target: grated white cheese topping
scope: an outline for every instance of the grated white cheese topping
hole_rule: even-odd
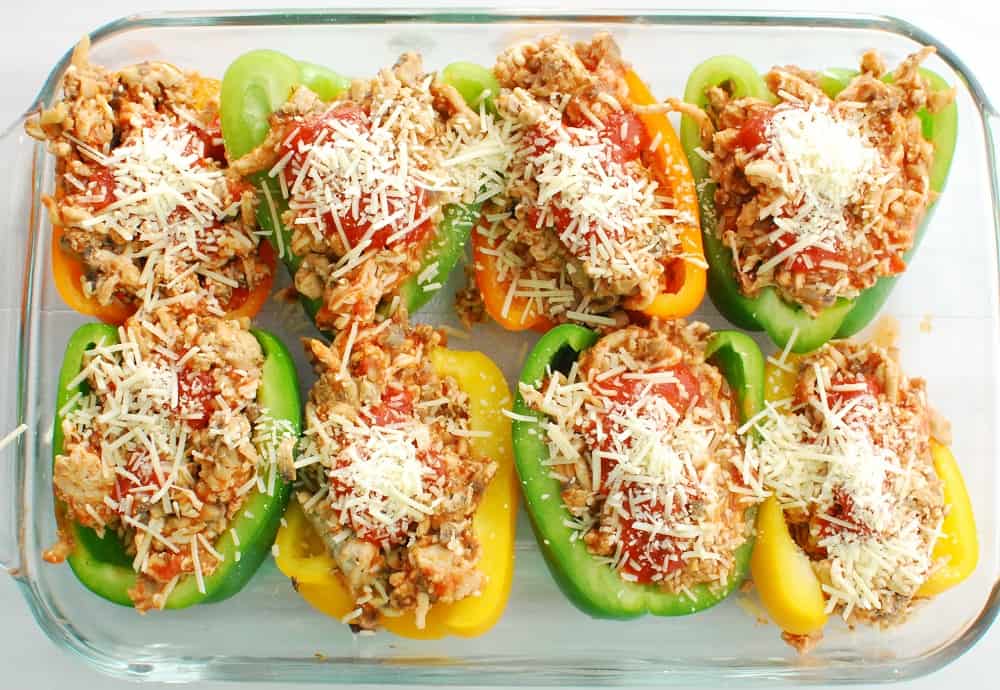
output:
[[[126,495],[116,502],[105,495],[105,502],[126,525],[145,533],[134,562],[137,571],[144,567],[148,550],[154,538],[175,553],[178,547],[160,532],[168,518],[184,519],[185,511],[200,510],[203,504],[192,490],[193,463],[199,460],[188,442],[189,428],[182,420],[192,414],[204,414],[203,410],[179,394],[179,373],[190,357],[158,357],[156,351],[144,353],[136,329],[149,330],[150,323],[140,319],[133,325],[119,328],[120,343],[112,345],[100,343],[86,353],[82,371],[68,386],[72,389],[87,381],[91,389],[86,395],[75,396],[75,406],[65,412],[64,428],[80,439],[96,438],[104,479],[117,479]],[[274,419],[266,409],[260,409],[253,427],[235,422],[237,414],[246,413],[253,402],[239,397],[232,406],[218,395],[208,435],[219,439],[220,445],[235,450],[252,444],[260,460],[245,491],[262,484],[262,490],[272,494],[276,483],[279,449],[296,437],[290,421]],[[219,556],[211,544],[203,540],[203,547],[219,561]],[[199,553],[192,538],[191,552],[193,560]],[[183,544],[188,536],[175,538]]]
[[[831,385],[827,372],[816,365],[818,400],[809,401],[809,409],[819,414],[823,422],[817,427],[800,407],[793,407],[790,400],[769,403],[763,412],[746,424],[743,430],[756,432],[747,436],[742,475],[751,492],[761,498],[773,493],[786,508],[814,511],[831,526],[830,534],[820,537],[817,544],[827,550],[830,567],[829,582],[822,586],[828,597],[828,611],[839,608],[845,620],[854,609],[879,610],[882,606],[880,589],[912,595],[926,578],[932,563],[928,530],[937,530],[939,525],[925,526],[906,500],[913,472],[912,459],[899,457],[893,450],[874,441],[872,429],[894,426],[888,401],[879,401],[867,391],[831,405],[827,392],[850,389],[851,384]],[[847,496],[851,522],[830,515],[838,504],[842,506]]]
[[[766,127],[766,135],[769,145],[763,161],[754,161],[747,165],[748,177],[758,171],[760,162],[777,164],[781,177],[785,203],[776,203],[762,212],[764,217],[770,214],[778,230],[793,234],[794,243],[764,263],[757,269],[764,274],[808,248],[816,246],[831,250],[837,245],[849,247],[855,241],[845,214],[849,205],[860,201],[865,189],[876,182],[882,166],[881,154],[864,133],[860,117],[853,113],[832,112],[827,105],[811,104],[807,107],[779,106]]]
[[[106,155],[101,155],[99,162],[110,171],[114,182],[113,201],[91,217],[77,224],[82,228],[99,228],[126,241],[138,241],[140,249],[132,258],[146,260],[139,279],[145,301],[149,303],[160,286],[196,272],[231,286],[232,279],[220,280],[220,273],[211,269],[209,254],[217,252],[220,236],[216,224],[230,218],[237,208],[228,202],[227,180],[223,171],[213,166],[200,165],[204,146],[189,127],[175,124],[165,116],[136,130],[138,134]],[[248,234],[232,238],[234,242],[254,246]]]

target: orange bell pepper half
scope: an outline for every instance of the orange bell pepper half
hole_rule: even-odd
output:
[[[703,299],[706,287],[706,268],[699,221],[699,207],[695,182],[681,144],[667,116],[663,113],[638,113],[639,117],[651,142],[659,137],[660,144],[653,154],[654,163],[653,170],[661,189],[666,190],[679,214],[681,257],[668,259],[662,290],[652,303],[640,310],[649,316],[662,318],[687,316],[696,310]],[[515,296],[508,301],[510,280],[500,280],[495,253],[501,239],[492,239],[475,230],[472,235],[476,283],[488,314],[505,329],[517,331],[528,329],[544,332],[555,324],[535,309],[527,315],[530,298]],[[657,102],[648,88],[633,70],[624,74],[631,103],[635,105],[650,105]]]
[[[137,305],[115,300],[107,305],[100,304],[96,298],[85,293],[82,284],[85,268],[80,257],[64,248],[61,242],[64,230],[61,226],[54,226],[51,246],[53,279],[60,295],[69,307],[82,314],[95,317],[105,323],[113,325],[120,325],[137,310]],[[268,276],[251,291],[244,288],[234,289],[232,298],[226,307],[227,315],[232,318],[246,317],[252,318],[260,311],[270,294],[276,268],[276,256],[269,242],[259,242],[259,256],[269,269]]]
[[[382,625],[394,634],[413,639],[438,639],[449,635],[473,637],[484,633],[498,621],[506,605],[512,583],[518,487],[514,466],[509,421],[501,412],[511,406],[512,399],[503,375],[491,360],[479,352],[463,352],[438,348],[431,352],[432,364],[439,375],[453,377],[470,399],[469,419],[471,430],[490,432],[489,436],[477,436],[469,439],[474,454],[496,460],[499,469],[488,487],[473,518],[474,533],[482,548],[478,567],[488,578],[481,594],[453,603],[432,605],[423,628],[418,628],[413,614],[383,618]],[[276,539],[278,568],[291,579],[298,593],[316,609],[332,617],[341,618],[353,610],[356,606],[322,540],[311,526],[297,501],[293,499]]]
[[[64,227],[54,225],[51,245],[53,278],[59,294],[69,307],[82,314],[95,317],[105,323],[118,326],[136,311],[137,305],[114,300],[111,304],[103,305],[84,292],[82,284],[85,268],[80,257],[62,246]],[[276,257],[269,242],[259,242],[260,259],[270,268],[268,277],[252,291],[237,287],[226,309],[227,315],[234,318],[255,316],[265,303],[270,293],[276,267]],[[197,110],[217,110],[221,83],[217,78],[199,77],[192,89],[192,106]],[[63,190],[57,186],[56,195],[58,199],[62,196]]]

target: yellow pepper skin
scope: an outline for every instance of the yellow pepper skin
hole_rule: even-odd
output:
[[[472,522],[475,534],[482,547],[479,568],[488,578],[480,595],[454,603],[433,605],[427,616],[424,628],[417,628],[413,613],[398,617],[384,617],[381,624],[394,634],[413,639],[438,639],[449,635],[472,637],[483,634],[498,621],[506,605],[512,583],[518,490],[513,458],[509,421],[501,412],[511,406],[512,398],[503,375],[493,362],[483,354],[437,348],[430,355],[435,371],[441,376],[451,376],[468,395],[470,403],[469,420],[471,430],[491,432],[488,436],[470,438],[470,445],[477,456],[489,457],[499,464],[497,472],[487,489]],[[290,578],[300,595],[315,608],[332,617],[341,618],[353,610],[355,605],[322,541],[312,528],[298,503],[293,501],[285,516],[286,523],[277,534],[278,553],[276,560],[279,569]]]
[[[757,520],[757,540],[751,562],[751,571],[754,583],[770,616],[783,630],[795,634],[807,634],[820,630],[826,621],[824,597],[815,598],[814,593],[821,592],[819,580],[810,567],[801,568],[802,561],[808,566],[806,557],[790,537],[780,506],[772,496],[761,506]],[[970,575],[978,563],[978,539],[970,500],[956,460],[947,447],[931,438],[931,451],[936,471],[944,486],[944,498],[948,511],[933,552],[934,559],[946,559],[946,563],[931,575],[917,593],[917,597],[932,597],[956,585]],[[800,356],[791,355],[786,359],[794,371],[785,371],[768,361],[765,372],[765,399],[772,402],[794,396],[796,378],[795,367]]]
[[[751,574],[762,602],[774,622],[787,632],[798,635],[807,635],[822,629],[826,625],[825,600],[820,583],[813,571],[810,561],[790,536],[782,508],[775,497],[771,495],[758,510],[756,525],[757,534],[751,561]]]
[[[919,597],[933,597],[963,581],[975,570],[978,562],[979,548],[975,521],[969,496],[956,459],[948,447],[931,440],[931,450],[935,469],[944,486],[944,500],[949,509],[942,526],[942,531],[934,547],[933,556],[935,560],[943,559],[946,563],[931,575],[918,592]]]

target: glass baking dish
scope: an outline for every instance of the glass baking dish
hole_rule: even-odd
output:
[[[0,276],[0,364],[4,372],[0,432],[24,422],[30,431],[4,450],[0,463],[0,564],[17,580],[39,625],[58,645],[74,651],[98,669],[119,676],[172,682],[204,679],[489,685],[674,684],[740,682],[839,683],[902,680],[935,671],[967,650],[992,625],[1000,597],[1000,488],[996,463],[1000,425],[998,391],[998,185],[995,132],[998,116],[976,80],[953,52],[913,25],[886,17],[665,13],[598,15],[521,15],[514,12],[277,12],[170,14],[128,17],[92,33],[94,62],[114,67],[154,58],[219,76],[231,59],[251,48],[271,47],[353,74],[369,74],[407,50],[419,50],[432,68],[460,58],[487,64],[510,42],[558,30],[578,39],[608,29],[658,96],[680,95],[690,68],[718,52],[742,55],[763,68],[792,63],[808,67],[854,66],[864,48],[878,48],[890,65],[925,44],[937,45],[939,53],[928,65],[956,85],[961,127],[951,177],[921,251],[883,310],[898,322],[906,370],[928,378],[931,399],[954,422],[954,449],[963,466],[978,520],[982,558],[970,580],[921,609],[906,626],[884,633],[832,625],[822,645],[801,659],[780,640],[777,627],[761,625],[752,597],[740,594],[701,615],[679,619],[646,618],[626,623],[591,620],[571,607],[551,581],[523,516],[519,530],[515,584],[505,616],[495,628],[481,638],[410,641],[387,634],[357,638],[342,624],[311,611],[269,561],[241,594],[221,604],[143,617],[93,596],[76,581],[68,567],[44,564],[40,553],[55,540],[51,486],[51,433],[58,368],[67,336],[86,319],[64,307],[49,276],[51,227],[40,205],[40,195],[52,187],[53,161],[13,123],[2,136],[1,241],[7,267]],[[497,359],[513,383],[532,336],[505,333],[492,326],[478,326],[469,340],[452,339],[453,347],[481,349]],[[270,304],[260,321],[290,342],[312,330],[297,309]],[[463,272],[456,270],[448,287],[419,317],[423,320],[457,326],[450,304]],[[57,63],[29,111],[54,100],[69,57]],[[718,327],[725,323],[707,301],[696,316]],[[300,355],[302,384],[313,378]]]

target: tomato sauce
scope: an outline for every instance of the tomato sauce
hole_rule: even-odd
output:
[[[181,573],[183,569],[183,564],[184,554],[180,553],[157,553],[155,557],[151,557],[147,564],[146,573],[153,576],[158,582],[168,582]]]
[[[203,128],[188,124],[189,131],[194,135],[185,150],[186,155],[194,154],[200,157],[199,164],[204,165],[208,162],[204,159],[210,159],[221,166],[225,167],[227,163],[225,149],[222,134],[220,117],[216,116],[212,122]]]
[[[665,506],[660,500],[639,504],[640,496],[649,488],[626,482],[620,489],[625,495],[625,516],[620,516],[621,524],[620,538],[627,556],[621,569],[643,583],[653,582],[653,576],[662,576],[684,566],[678,555],[682,550],[674,539],[665,535],[654,535],[636,527],[636,522],[646,522],[665,513],[675,515],[684,509],[683,495],[678,492],[672,506]],[[611,408],[598,424],[585,431],[589,448],[610,451],[614,445],[610,432],[616,424],[609,416],[627,414],[643,414],[632,407],[647,393],[665,400],[682,416],[700,393],[700,383],[689,367],[681,364],[672,367],[647,370],[647,373],[670,372],[676,381],[656,382],[630,377],[623,373],[590,384],[595,394],[612,402]],[[607,479],[617,464],[616,459],[605,457],[602,461],[600,494],[606,496],[610,490]],[[640,507],[640,515],[633,515],[628,507],[634,504]],[[672,422],[665,420],[664,427],[665,434]],[[692,490],[688,489],[688,502],[693,496]],[[604,431],[598,435],[598,426]]]
[[[735,142],[736,146],[745,150],[752,150],[765,143],[767,139],[767,130],[771,120],[772,115],[769,111],[768,113],[760,113],[749,118],[744,122],[736,136]]]
[[[676,540],[666,535],[654,535],[649,531],[638,529],[635,524],[643,520],[632,515],[626,510],[627,517],[623,517],[620,537],[624,546],[623,553],[627,555],[621,570],[634,576],[639,583],[653,583],[655,575],[664,576],[683,567],[684,564],[679,555],[685,550]],[[643,511],[653,515],[668,513],[676,516],[683,508],[679,496],[669,508],[659,500],[643,505]],[[646,490],[641,487],[626,486],[625,491],[626,495],[635,495]]]
[[[299,125],[294,135],[282,145],[279,153],[283,156],[293,150],[293,156],[281,172],[289,189],[293,187],[307,156],[301,149],[316,142],[324,132],[326,141],[340,136],[334,128],[334,122],[364,132],[370,129],[369,115],[354,103],[346,103],[321,116],[315,117]],[[357,204],[361,217],[350,211],[334,219],[331,212],[322,213],[321,219],[326,236],[339,236],[338,225],[352,248],[362,241],[373,225],[371,219],[365,217],[364,208],[374,203],[373,193],[362,190],[361,197]],[[409,200],[403,201],[395,197],[390,197],[387,204],[388,216],[403,210],[402,220],[379,228],[371,235],[369,247],[376,250],[385,248],[394,234],[405,227],[409,218],[420,218],[426,213],[428,204],[427,196],[424,190],[418,188]],[[393,243],[415,244],[424,238],[433,225],[428,219]],[[380,210],[377,216],[384,216],[384,212]]]
[[[138,480],[138,483],[130,477],[117,474],[111,494],[112,499],[119,503],[135,490],[141,487],[153,486],[160,487],[160,483],[155,474],[151,460],[145,450],[132,452],[128,457],[124,469]]]
[[[855,505],[853,497],[840,487],[833,489],[832,495],[833,502],[826,510],[826,514],[838,522],[836,522],[820,517],[815,518],[818,523],[820,536],[825,537],[845,530],[865,535],[871,534],[872,530],[858,518],[855,512]],[[849,527],[840,523],[848,523]]]
[[[608,116],[602,136],[608,141],[610,158],[620,164],[640,159],[642,151],[647,149],[650,143],[648,133],[639,117],[634,112],[616,111]]]
[[[96,199],[83,204],[93,213],[98,213],[104,209],[116,200],[114,192],[116,186],[114,176],[109,168],[91,163],[93,173],[83,181],[87,189],[82,195]]]
[[[838,251],[832,251],[816,246],[811,246],[803,249],[785,260],[785,266],[794,273],[805,273],[819,268],[822,260],[846,263],[846,257]],[[777,238],[775,245],[778,254],[793,245],[797,238],[791,233],[785,233]]]
[[[379,404],[370,408],[367,413],[374,425],[383,426],[402,422],[413,417],[413,397],[407,389],[396,386],[390,385],[383,394]]]
[[[852,374],[838,372],[831,377],[830,389],[826,391],[828,403],[832,410],[841,407],[852,399],[866,395],[876,398],[883,393],[882,385],[872,377],[861,374]],[[839,385],[855,385],[864,383],[864,388],[856,390],[835,390]]]
[[[186,423],[193,429],[203,429],[207,427],[214,408],[213,401],[218,392],[215,387],[215,383],[210,371],[196,371],[186,366],[178,374],[178,406],[180,414],[187,416]]]
[[[631,161],[641,160],[642,152],[648,148],[650,140],[647,131],[639,117],[630,111],[615,111],[610,114],[599,131],[599,139],[604,148],[604,159],[602,167],[609,176],[626,174],[621,166]],[[539,219],[544,216],[550,221],[558,234],[567,229],[574,220],[572,212],[561,204],[558,195],[541,208],[529,209],[528,220],[532,227],[539,227]],[[529,144],[528,153],[529,157],[538,157],[550,150],[561,137],[557,137],[553,132],[537,127],[523,137]],[[564,123],[558,126],[563,128],[563,134],[572,143],[582,143],[583,136],[565,128],[598,130],[591,121]],[[580,229],[585,236],[589,229]],[[593,143],[588,139],[588,146]]]
[[[672,367],[649,369],[643,373],[652,374],[670,372],[677,382],[659,382],[651,383],[647,380],[630,376],[625,372],[591,384],[591,388],[599,395],[620,404],[633,405],[647,389],[650,395],[666,399],[679,413],[684,413],[692,400],[698,395],[699,389],[698,380],[686,365],[676,365]]]

